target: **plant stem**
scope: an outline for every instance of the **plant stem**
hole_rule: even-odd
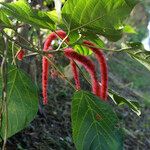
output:
[[[4,122],[5,126],[4,136],[3,138],[4,140],[2,150],[5,150],[5,148],[7,140],[8,124],[8,115],[7,100],[7,59],[8,45],[8,41],[7,37],[3,35],[3,38],[5,46],[3,52],[3,57],[1,65],[1,69],[2,83],[2,110],[3,108],[2,113],[4,114],[3,117],[5,117],[5,124]]]

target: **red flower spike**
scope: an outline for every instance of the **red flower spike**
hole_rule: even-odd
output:
[[[42,50],[47,51],[49,46],[51,46],[52,41],[60,37],[62,39],[64,39],[66,37],[66,33],[62,30],[58,30],[58,31],[55,32],[57,33],[53,32],[47,37],[47,38],[44,45],[44,49]],[[68,38],[64,41],[69,42],[69,38]]]
[[[43,93],[42,91],[43,97],[43,103],[46,104],[47,104],[48,100],[47,95],[48,79],[48,75],[49,63],[47,59],[45,58],[47,57],[43,57],[42,62],[42,89]],[[56,31],[56,33],[54,32],[52,32],[47,38],[44,44],[44,46],[43,51],[47,51],[52,50],[51,44],[53,40],[57,39],[59,37],[63,39],[66,37],[66,33],[64,31],[60,30]],[[49,54],[48,57],[52,57],[54,55]],[[67,43],[69,41],[68,38],[66,39]]]
[[[63,51],[65,52],[65,56],[69,58],[71,60],[75,60],[77,61],[85,67],[85,68],[89,73],[91,77],[92,85],[92,90],[94,94],[98,96],[99,90],[99,84],[97,80],[96,74],[95,67],[92,61],[85,56],[81,55],[76,52],[71,48],[67,48]]]
[[[20,61],[22,61],[25,54],[25,51],[22,49],[20,49],[17,53],[17,59]]]
[[[77,69],[77,67],[74,61],[72,59],[70,62],[72,71],[74,78],[76,86],[76,90],[80,90],[81,88],[79,78],[79,73]]]
[[[99,61],[101,74],[101,85],[100,92],[100,96],[103,100],[107,100],[108,92],[108,74],[107,63],[105,57],[103,53],[99,48],[94,48],[97,46],[89,41],[84,41],[83,43],[95,53],[98,61]]]
[[[48,84],[47,86],[48,78],[48,70],[49,64],[47,63],[49,63],[45,57],[43,57],[42,62],[42,69],[43,67],[42,74],[42,89],[43,101],[44,105],[47,104],[48,100],[47,95],[47,88]]]

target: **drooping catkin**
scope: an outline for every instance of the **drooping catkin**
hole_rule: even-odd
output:
[[[45,41],[44,48],[45,49],[42,49],[47,51],[49,47],[50,46],[51,46],[52,41],[58,38],[64,39],[66,37],[66,33],[62,30],[57,30],[56,32],[52,32],[46,39]],[[68,38],[64,41],[68,42],[69,40],[69,38]]]
[[[100,92],[100,96],[103,100],[107,100],[108,92],[108,74],[107,63],[105,57],[103,53],[100,49],[101,48],[96,48],[96,45],[89,41],[85,41],[82,43],[84,43],[86,47],[90,48],[95,54],[98,61],[100,65],[101,77],[101,85]]]
[[[66,48],[64,51],[66,57],[67,57],[71,60],[77,61],[85,67],[85,68],[89,73],[91,77],[92,85],[92,90],[94,94],[98,96],[99,92],[99,87],[100,89],[99,84],[96,76],[96,72],[95,67],[93,63],[90,59],[85,56],[81,55],[76,52],[71,48]]]
[[[42,88],[43,102],[44,105],[47,104],[48,100],[47,93],[47,89],[48,83],[47,85],[48,81],[48,70],[49,64],[47,63],[49,63],[45,57],[43,57],[42,64],[42,70],[43,68],[42,73]]]
[[[43,100],[43,104],[47,104],[48,100],[47,94],[48,82],[48,77],[49,67],[49,63],[46,57],[43,56],[42,61],[42,90]],[[53,32],[46,38],[44,45],[43,51],[53,50],[52,49],[51,44],[53,40],[57,39],[59,37],[63,39],[66,37],[66,33],[64,31],[60,30],[56,31],[56,32],[57,33]],[[54,55],[49,54],[48,56],[49,58],[53,56]],[[65,40],[68,41],[68,38]]]
[[[75,64],[74,60],[70,60],[70,63],[72,71],[74,77],[76,88],[76,90],[80,90],[81,89],[79,77],[79,73],[77,69],[76,62]]]

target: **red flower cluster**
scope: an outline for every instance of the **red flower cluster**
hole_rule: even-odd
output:
[[[79,78],[79,74],[75,61],[76,61],[84,66],[84,67],[89,73],[91,78],[92,86],[92,92],[99,97],[104,100],[107,100],[108,86],[108,73],[106,60],[104,55],[102,51],[98,48],[96,48],[96,45],[89,41],[83,41],[83,45],[87,47],[92,50],[95,54],[98,61],[100,65],[101,77],[101,86],[98,80],[96,75],[96,71],[94,63],[86,56],[84,56],[76,52],[71,48],[68,48],[64,49],[64,53],[67,58],[70,59],[70,63],[76,86],[76,89],[79,90],[81,89],[80,84]],[[49,64],[47,59],[45,58],[47,57],[43,57],[42,64],[43,71],[42,72],[42,80],[43,98],[43,103],[45,104],[48,102],[47,93],[48,76],[48,72]],[[43,51],[47,51],[51,49],[51,42],[56,39],[57,39],[57,34],[60,38],[64,39],[66,37],[66,33],[64,31],[60,30],[51,33],[46,40],[44,44],[44,48]],[[66,42],[69,42],[69,40],[67,37]],[[52,57],[52,55],[49,55],[49,57]]]

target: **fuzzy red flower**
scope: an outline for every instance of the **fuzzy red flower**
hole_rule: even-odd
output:
[[[99,48],[95,48],[96,46],[96,45],[89,41],[85,41],[82,43],[84,43],[86,47],[90,48],[95,54],[97,58],[98,62],[99,60],[101,75],[101,84],[100,93],[100,97],[104,100],[106,100],[108,95],[108,74],[107,63],[105,57],[103,53]]]
[[[49,63],[46,57],[43,57],[42,62],[42,86],[43,102],[45,104],[47,104],[48,100],[47,95],[48,81]],[[49,35],[45,41],[43,51],[47,51],[52,49],[51,45],[52,41],[58,38],[59,37],[63,39],[66,37],[66,33],[64,31],[60,30],[56,31],[56,32],[57,33],[53,32]],[[51,53],[50,55],[49,53],[48,57],[52,57]],[[65,40],[68,41],[68,38]]]
[[[80,84],[79,77],[79,73],[77,69],[76,63],[72,60],[71,59],[70,63],[72,71],[74,78],[76,86],[76,89],[79,90],[81,89]]]
[[[92,90],[94,94],[98,96],[99,92],[99,85],[96,75],[95,67],[92,61],[85,56],[81,55],[76,52],[71,48],[66,48],[64,51],[66,58],[67,56],[70,60],[74,60],[77,61],[84,66],[87,71],[88,71],[91,77],[92,85]]]

